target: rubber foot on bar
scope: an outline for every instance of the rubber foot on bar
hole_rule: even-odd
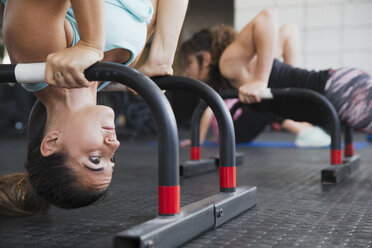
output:
[[[244,163],[244,153],[240,152],[236,152],[235,155],[236,161],[236,165],[240,165]],[[210,158],[216,159],[215,160],[216,166],[219,166],[219,155],[217,155]]]
[[[215,171],[217,168],[215,164],[215,160],[213,159],[202,159],[198,160],[190,160],[185,162],[180,165],[180,175],[184,177],[185,178],[194,176],[213,171]]]

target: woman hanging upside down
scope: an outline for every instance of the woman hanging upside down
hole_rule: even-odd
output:
[[[188,61],[188,67],[193,66],[198,68],[197,79],[206,82],[218,91],[231,88],[239,89],[239,100],[244,103],[250,104],[251,109],[260,108],[287,118],[318,122],[321,110],[300,100],[296,102],[287,100],[271,102],[265,102],[264,106],[258,107],[256,103],[260,102],[259,92],[266,88],[304,88],[316,91],[326,96],[334,105],[342,122],[357,130],[372,133],[372,80],[370,75],[357,68],[343,68],[318,71],[311,71],[293,67],[275,59],[276,47],[278,43],[278,22],[275,9],[265,9],[242,29],[238,34],[231,32],[231,28],[227,28],[223,26],[218,26],[203,30],[197,33],[189,40],[183,44],[184,48],[181,53]],[[205,47],[213,47],[213,53]]]
[[[220,71],[214,70],[215,62],[214,57],[219,58],[222,51],[236,39],[237,34],[233,28],[225,25],[216,25],[218,26],[203,30],[194,35],[191,39],[183,43],[181,47],[181,54],[180,58],[186,60],[185,74],[190,77],[208,81],[212,87],[219,91],[229,88],[227,80],[220,76]],[[234,122],[235,134],[237,142],[250,142],[265,129],[268,125],[279,124],[281,128],[296,134],[295,145],[299,147],[324,147],[330,144],[330,137],[322,129],[307,122],[297,122],[264,110],[259,110],[255,107],[246,105],[237,111],[233,118]],[[294,66],[298,65],[299,55],[299,43],[297,27],[293,24],[286,24],[279,28],[278,36],[278,41],[275,47],[274,56],[278,59],[283,59],[284,63]],[[218,141],[219,136],[217,122],[214,117],[211,109],[207,108],[202,117],[200,127],[200,144],[204,141],[210,125],[212,128],[214,141]],[[225,102],[230,109],[239,100],[237,99],[226,99]],[[259,14],[253,21],[266,21],[265,11]],[[209,78],[214,78],[213,80],[207,79],[205,71],[209,67],[211,73]],[[185,140],[181,142],[181,146],[190,145],[191,140]],[[192,56],[196,53],[198,55]]]
[[[102,198],[110,184],[115,160],[115,152],[119,146],[115,131],[114,112],[111,108],[97,104],[97,91],[108,83],[90,82],[84,76],[84,70],[98,61],[114,62],[132,66],[139,57],[148,38],[154,33],[149,56],[139,70],[147,76],[157,76],[173,74],[172,63],[187,6],[187,0],[174,1],[170,0],[62,0],[55,1],[45,0],[1,0],[5,5],[3,24],[3,35],[6,48],[13,63],[23,63],[46,62],[45,82],[31,85],[22,85],[27,90],[33,92],[44,106],[40,118],[44,122],[32,130],[33,134],[29,140],[26,166],[26,173],[14,175],[0,176],[0,214],[15,215],[30,215],[45,212],[50,204],[64,208],[76,208],[89,205]]]

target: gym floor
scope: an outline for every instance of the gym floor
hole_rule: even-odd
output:
[[[184,247],[339,247],[372,247],[372,168],[371,163],[372,159],[371,146],[367,147],[355,150],[361,157],[361,167],[345,181],[336,186],[321,186],[320,181],[320,170],[329,165],[329,149],[303,149],[268,147],[237,147],[237,151],[245,153],[244,164],[237,167],[237,185],[257,186],[257,206],[226,223],[217,229],[205,233],[185,244]],[[111,187],[105,199],[96,205],[74,210],[65,210],[52,208],[47,215],[31,217],[0,217],[0,247],[111,247],[113,235],[156,217],[157,211],[157,147],[150,142],[154,137],[145,140],[129,141],[122,141],[118,153],[118,157]],[[218,171],[181,180],[181,206],[185,205],[212,195],[218,192]],[[8,139],[2,138],[0,142],[1,165],[0,174],[5,174],[23,171],[23,164],[26,152],[26,144],[24,139]],[[258,137],[258,141],[292,141],[294,137],[290,134],[282,132],[275,133],[267,132]],[[201,154],[205,158],[218,152],[218,147],[203,147]],[[180,161],[188,160],[189,148],[181,148],[180,153]],[[365,143],[365,134],[355,134],[354,139],[357,143]]]

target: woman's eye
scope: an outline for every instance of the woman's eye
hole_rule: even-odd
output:
[[[97,164],[101,163],[100,162],[100,157],[96,156],[92,156],[90,157],[89,158],[89,159],[92,163]]]
[[[111,162],[114,163],[115,163],[116,159],[116,155],[113,155],[110,159]]]

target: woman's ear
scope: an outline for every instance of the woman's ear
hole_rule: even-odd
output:
[[[212,61],[210,60],[212,60],[211,53],[209,52],[203,52],[203,66],[205,67],[209,67]]]
[[[60,137],[60,133],[57,131],[53,131],[49,133],[43,138],[43,139],[40,146],[40,151],[42,155],[42,156],[46,157],[51,155],[55,153],[58,149],[59,148],[58,144],[58,140]]]

